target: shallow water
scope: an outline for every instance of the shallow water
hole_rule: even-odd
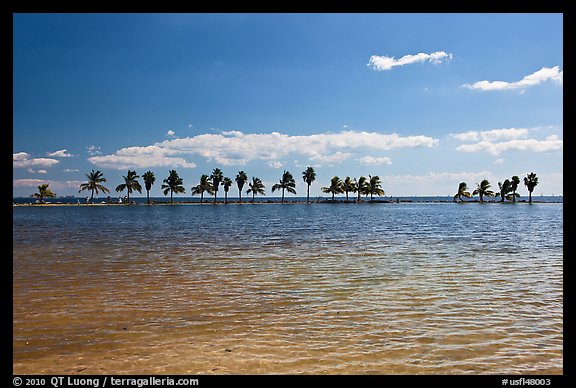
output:
[[[18,374],[301,374],[563,374],[563,204],[368,203],[363,204],[205,205],[14,207],[13,212],[13,373]]]

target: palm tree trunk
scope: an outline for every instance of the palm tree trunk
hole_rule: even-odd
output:
[[[225,192],[225,204],[229,203],[227,201],[227,192]]]
[[[307,203],[309,203],[309,190],[310,186],[308,183],[307,190]]]
[[[334,201],[334,195],[335,195],[333,191],[332,193],[332,201]]]
[[[203,201],[203,191],[201,191],[201,199],[200,203],[204,202]]]
[[[281,203],[284,203],[284,188],[282,188],[282,198]]]
[[[239,188],[239,203],[242,203],[241,191]]]
[[[255,197],[255,193],[253,190],[253,196],[252,203],[254,204]]]
[[[171,204],[173,204],[173,192],[174,191],[170,190],[171,196]]]
[[[94,190],[93,188],[91,192],[90,202],[92,205],[93,200]]]
[[[531,195],[532,191],[529,191],[529,203],[532,203],[532,200]]]
[[[348,201],[348,191],[346,191],[346,201]]]
[[[147,190],[147,204],[150,204],[149,194],[149,190]]]
[[[514,204],[516,196],[516,192],[514,189],[513,193],[513,197],[512,201]]]

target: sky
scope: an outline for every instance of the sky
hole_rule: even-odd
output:
[[[340,13],[288,14],[53,14],[13,14],[13,196],[30,196],[45,182],[59,196],[76,195],[90,170],[101,170],[113,197],[127,194],[114,191],[131,169],[139,175],[151,170],[157,179],[149,195],[162,196],[161,184],[172,169],[178,171],[188,196],[201,177],[217,168],[233,180],[240,169],[264,182],[267,198],[280,195],[269,191],[287,169],[294,176],[298,197],[307,195],[302,173],[310,165],[318,174],[310,189],[310,196],[328,195],[321,192],[335,174],[341,178],[379,175],[386,196],[455,195],[460,182],[466,182],[471,192],[485,178],[496,192],[501,181],[534,172],[540,180],[532,195],[563,195],[563,15],[550,13],[385,14]],[[523,183],[517,191],[523,198],[529,194]],[[238,192],[234,184],[228,196],[235,197]]]

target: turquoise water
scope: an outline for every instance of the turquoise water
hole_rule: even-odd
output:
[[[385,204],[347,204],[108,206],[13,207],[14,373],[342,373],[449,373],[563,373],[563,203],[516,204],[396,203]]]

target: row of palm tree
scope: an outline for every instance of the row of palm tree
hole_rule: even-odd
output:
[[[347,202],[349,199],[349,192],[358,193],[357,199],[359,202],[363,193],[366,197],[370,195],[372,201],[374,195],[382,196],[386,194],[381,187],[381,182],[379,176],[373,176],[369,175],[369,180],[362,176],[353,180],[348,176],[342,181],[338,176],[334,176],[331,180],[330,186],[321,188],[322,192],[332,194],[332,201],[334,198],[335,194],[345,193]]]
[[[463,201],[462,197],[470,198],[475,195],[479,194],[480,202],[484,202],[484,197],[500,197],[500,202],[506,200],[514,202],[520,195],[516,193],[518,187],[521,182],[519,176],[512,176],[511,179],[505,179],[504,182],[498,182],[499,192],[495,192],[490,189],[491,185],[487,179],[482,180],[480,184],[477,183],[477,187],[471,194],[466,183],[467,182],[460,182],[457,193],[455,194],[453,198]],[[538,178],[535,173],[532,172],[525,177],[524,178],[524,184],[527,188],[529,192],[529,203],[532,203],[532,193],[535,187],[538,183]]]
[[[350,193],[356,193],[359,202],[363,193],[367,198],[369,194],[372,200],[375,195],[381,196],[385,194],[379,177],[369,175],[368,179],[362,176],[353,180],[348,176],[342,181],[337,175],[332,178],[329,186],[320,188],[325,193],[332,194],[332,201],[336,194],[345,193],[348,202]],[[500,197],[500,202],[507,200],[514,202],[520,196],[516,192],[521,180],[516,176],[498,183],[499,192],[490,191],[491,185],[487,179],[482,180],[471,194],[465,181],[459,183],[458,191],[454,196],[454,200],[464,201],[462,197],[470,198],[476,195],[480,197],[480,202],[484,202],[484,197]],[[218,190],[221,183],[224,190],[226,204],[229,190],[233,183],[229,177],[224,177],[222,172],[219,168],[215,168],[210,176],[203,174],[198,185],[192,187],[192,195],[200,195],[203,203],[204,191],[213,196],[216,204]],[[106,193],[111,190],[101,184],[106,181],[101,171],[92,171],[86,175],[89,181],[81,184],[79,192],[86,190],[91,192],[90,203],[95,193]],[[164,195],[170,194],[170,200],[173,204],[173,194],[185,193],[183,181],[175,170],[170,170],[169,175],[163,182],[162,188]],[[142,187],[138,180],[139,176],[134,171],[128,170],[127,175],[123,177],[124,182],[116,187],[117,192],[127,191],[127,199],[129,204],[130,194],[134,191],[142,192]],[[285,191],[296,195],[295,187],[296,183],[291,173],[284,170],[280,181],[272,186],[272,192],[282,190],[281,200],[283,204]],[[255,177],[248,184],[247,194],[252,194],[252,204],[256,195],[265,195],[265,186],[259,178]],[[51,191],[48,184],[41,184],[33,196],[43,203],[45,198],[55,198],[56,194]],[[302,173],[302,179],[307,185],[307,202],[309,202],[309,195],[310,185],[316,180],[316,173],[312,167],[308,167]],[[150,191],[156,180],[154,172],[148,171],[142,175],[147,195],[147,203],[150,203]],[[532,193],[538,182],[538,177],[532,172],[524,178],[524,184],[529,192],[529,202],[532,203]],[[239,202],[242,202],[242,191],[248,180],[247,174],[243,171],[239,171],[235,178],[238,189]]]
[[[332,200],[335,194],[345,193],[348,201],[348,194],[357,192],[359,201],[361,194],[370,195],[372,200],[374,195],[384,195],[379,177],[369,175],[369,179],[362,177],[352,180],[349,176],[343,181],[337,176],[332,178],[330,186],[321,188],[323,192],[332,194]],[[234,183],[229,177],[225,177],[219,168],[215,168],[210,176],[206,174],[201,175],[199,184],[191,188],[192,195],[200,195],[200,201],[204,202],[204,192],[214,196],[214,204],[217,200],[217,194],[221,184],[224,190],[226,204],[229,190]],[[259,178],[252,176],[252,181],[248,182],[248,175],[243,171],[239,171],[235,178],[238,189],[239,202],[242,202],[242,193],[247,181],[249,186],[245,194],[252,194],[252,203],[257,195],[265,195],[265,186]],[[94,193],[106,193],[111,190],[101,184],[106,181],[101,171],[92,171],[86,175],[89,181],[81,184],[79,192],[86,190],[91,192],[90,202],[93,201]],[[167,178],[163,180],[162,188],[164,195],[170,194],[170,202],[173,203],[173,194],[185,193],[183,181],[175,170],[170,170]],[[281,202],[284,202],[285,192],[296,194],[296,183],[292,174],[285,169],[278,183],[274,184],[271,189],[272,192],[281,191]],[[130,195],[135,191],[142,193],[142,187],[138,180],[139,176],[133,171],[129,170],[124,178],[124,182],[116,187],[117,192],[127,191],[127,202],[130,203]],[[309,202],[311,185],[316,179],[316,173],[313,167],[307,167],[302,173],[302,179],[307,185],[307,202]],[[147,195],[147,202],[151,203],[149,193],[156,179],[153,172],[148,171],[142,175]]]

